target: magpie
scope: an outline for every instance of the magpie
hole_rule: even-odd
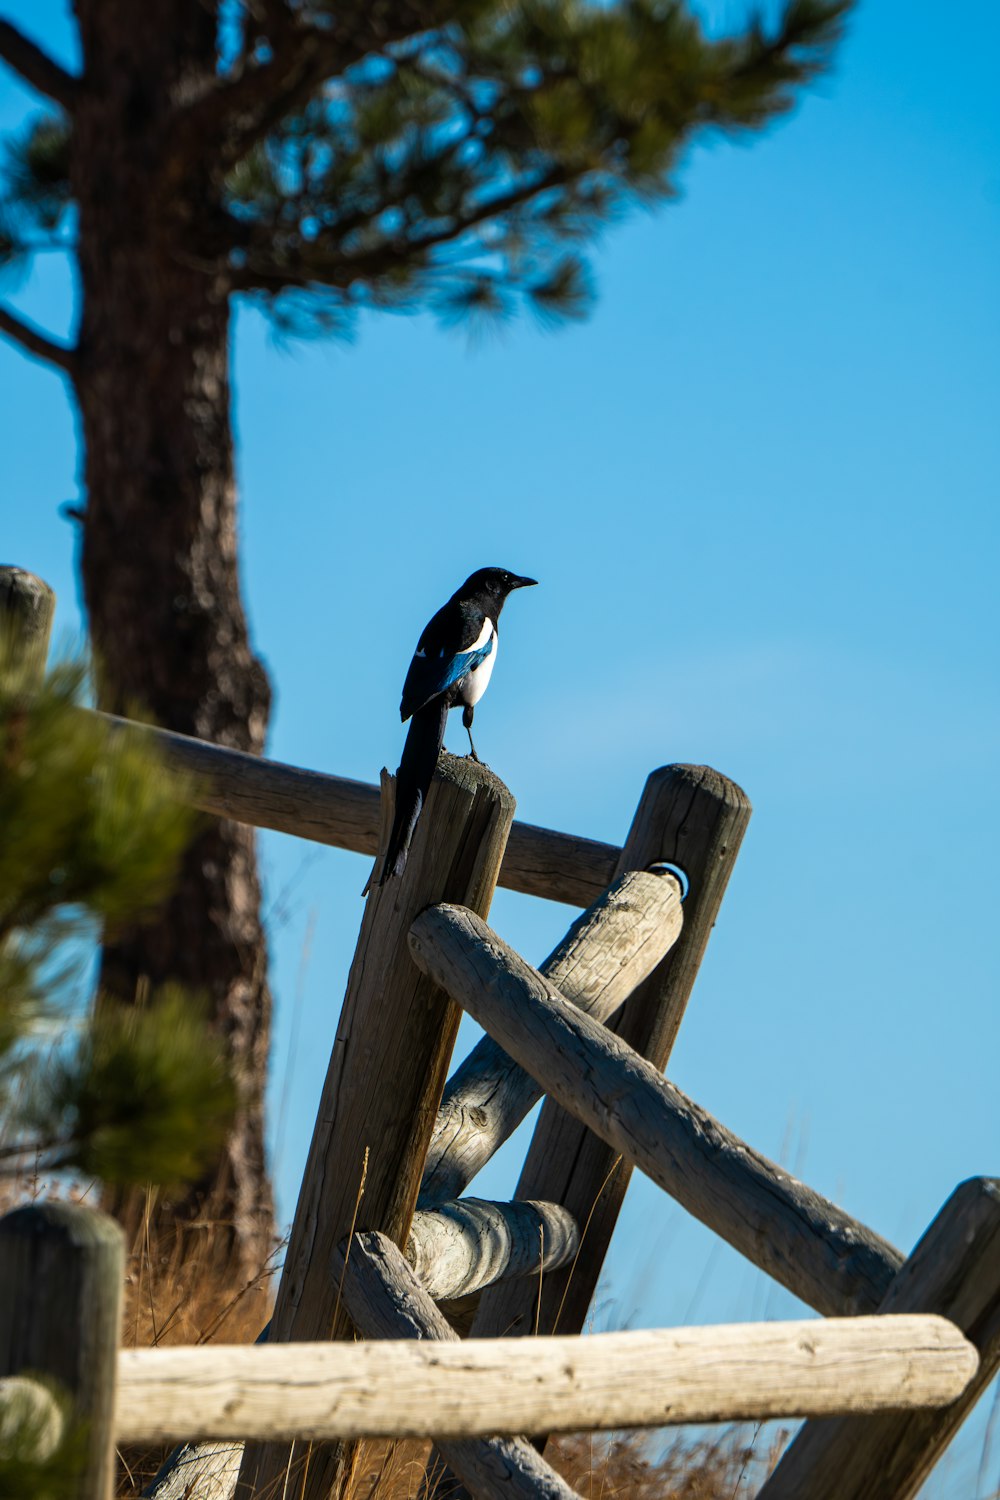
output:
[[[479,760],[472,737],[474,711],[490,680],[498,650],[498,619],[510,591],[536,584],[536,580],[493,567],[475,571],[432,618],[421,635],[405,679],[400,707],[401,721],[411,720],[397,773],[395,815],[379,883],[383,886],[390,875],[400,875],[405,867],[410,843],[437,764],[450,708],[463,705],[462,724],[468,732],[472,759]]]

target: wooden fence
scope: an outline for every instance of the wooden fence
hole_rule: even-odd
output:
[[[742,1141],[662,1077],[751,812],[740,788],[707,767],[668,766],[650,775],[622,849],[514,822],[511,794],[487,768],[443,754],[404,876],[369,891],[271,1323],[255,1346],[119,1350],[123,1250],[118,1229],[98,1213],[57,1203],[26,1206],[0,1220],[0,1451],[18,1413],[32,1411],[37,1452],[49,1452],[68,1422],[83,1421],[78,1500],[109,1500],[115,1441],[180,1443],[147,1492],[158,1500],[226,1500],[234,1493],[316,1500],[345,1493],[361,1437],[432,1437],[436,1443],[423,1494],[450,1468],[449,1496],[566,1497],[574,1494],[543,1458],[548,1433],[783,1416],[808,1418],[761,1492],[761,1500],[898,1500],[913,1495],[1000,1363],[1000,1181],[976,1178],[957,1188],[908,1258]],[[823,1315],[816,1321],[580,1336],[633,1167]],[[150,730],[171,761],[195,776],[197,806],[241,821],[375,856],[392,815],[392,778],[378,789]],[[524,962],[485,923],[496,883],[586,908],[539,970]],[[459,1196],[542,1094],[545,1103],[511,1204]],[[7,614],[35,629],[50,601],[42,584],[10,569],[0,579]],[[449,1080],[446,1075],[462,1009],[480,1022],[487,1035]]]

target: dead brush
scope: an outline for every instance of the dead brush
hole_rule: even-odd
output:
[[[782,1432],[770,1443],[760,1443],[758,1433],[740,1425],[697,1436],[674,1432],[664,1446],[661,1434],[643,1432],[566,1434],[546,1449],[546,1458],[584,1500],[749,1500],[776,1462],[788,1434]],[[429,1443],[411,1442],[363,1444],[349,1500],[419,1500]],[[449,1500],[449,1482],[440,1482],[426,1500]]]
[[[744,1427],[733,1427],[695,1436],[675,1432],[664,1445],[663,1434],[641,1432],[568,1434],[558,1438],[547,1450],[547,1458],[585,1500],[750,1500],[776,1461],[786,1435],[762,1444]],[[195,1253],[182,1262],[176,1252],[164,1252],[144,1227],[127,1260],[122,1347],[209,1343],[249,1343],[254,1341],[269,1318],[273,1279],[283,1246],[278,1247],[257,1275],[241,1283],[221,1274],[208,1255]],[[363,1443],[349,1500],[418,1500],[430,1442],[405,1441]],[[76,1201],[92,1199],[98,1190],[92,1185],[28,1174],[0,1181],[0,1213],[39,1198],[61,1197]],[[167,1454],[165,1448],[132,1446],[119,1452],[117,1500],[136,1500],[158,1471]],[[439,1485],[432,1500],[448,1500],[444,1488]],[[205,1232],[206,1248],[214,1236]]]

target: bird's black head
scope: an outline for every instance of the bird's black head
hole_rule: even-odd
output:
[[[535,585],[537,581],[529,577],[517,575],[503,568],[489,567],[477,570],[470,576],[453,597],[459,600],[484,599],[492,602],[499,607],[503,604],[510,592],[519,588]]]

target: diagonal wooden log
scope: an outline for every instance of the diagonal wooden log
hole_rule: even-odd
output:
[[[381,1234],[358,1234],[352,1239],[346,1265],[342,1254],[334,1258],[334,1272],[343,1272],[344,1302],[356,1326],[366,1339],[405,1339],[457,1343],[461,1342],[420,1284],[395,1245]],[[527,1439],[513,1436],[439,1439],[443,1456],[479,1500],[579,1500],[577,1493],[548,1466]]]
[[[154,1497],[158,1500],[230,1500],[236,1490],[244,1448],[243,1440],[186,1442],[174,1448],[158,1472],[142,1492],[143,1497]]]
[[[650,774],[619,861],[619,871],[646,866],[663,859],[684,869],[691,885],[684,903],[684,929],[677,943],[624,1007],[610,1028],[660,1072],[665,1068],[717,916],[751,812],[749,800],[736,784],[706,766],[672,765]],[[525,1332],[537,1326],[540,1332],[578,1332],[583,1329],[631,1175],[631,1163],[552,1100],[545,1101],[514,1196],[562,1203],[586,1229],[581,1253],[574,1265],[545,1278],[540,1308],[516,1286],[498,1287],[484,1294],[472,1331],[478,1336]]]
[[[485,914],[492,898],[515,806],[508,789],[485,766],[445,754],[441,756],[404,874],[370,890],[321,1101],[271,1325],[270,1343],[352,1336],[329,1269],[334,1248],[355,1228],[378,1229],[402,1245],[408,1232],[460,1015],[457,1006],[413,964],[406,939],[415,914],[447,893]],[[288,1500],[325,1500],[348,1483],[357,1451],[335,1444],[300,1450],[280,1445],[247,1445],[239,1485],[264,1491],[275,1484]],[[390,798],[385,797],[384,821],[388,819]]]
[[[861,1500],[911,1500],[1000,1366],[1000,1179],[977,1178],[961,1184],[940,1211],[892,1283],[879,1311],[894,1314],[924,1312],[944,1315],[964,1333],[979,1352],[979,1369],[956,1400],[936,1410],[806,1423],[760,1492],[759,1500]]]
[[[680,935],[683,922],[680,885],[675,875],[661,866],[648,871],[628,870],[577,920],[540,969],[566,998],[599,1021],[607,1021],[660,963]],[[419,1199],[422,1207],[458,1197],[542,1095],[537,1083],[489,1037],[484,1037],[448,1081],[433,1133]]]
[[[434,1299],[448,1299],[449,1318],[484,1287],[506,1276],[537,1277],[569,1262],[578,1249],[579,1235],[574,1219],[560,1206],[541,1203],[498,1203],[468,1198],[414,1214],[404,1252],[421,1287]],[[242,1442],[206,1441],[201,1443],[187,1442],[173,1451],[143,1493],[158,1500],[229,1500],[235,1491],[243,1452]],[[268,1327],[256,1342],[268,1342]]]
[[[665,861],[681,866],[691,883],[684,907],[684,930],[678,942],[628,1001],[611,1026],[631,1047],[662,1071],[666,1066],[751,814],[750,802],[740,787],[709,767],[680,764],[660,768],[648,777],[615,874]],[[585,1229],[582,1251],[571,1266],[546,1278],[539,1306],[523,1295],[523,1288],[499,1286],[485,1293],[471,1322],[472,1333],[483,1336],[583,1330],[631,1175],[631,1165],[554,1101],[545,1100],[514,1196],[563,1203]]]
[[[412,924],[410,942],[416,963],[533,1075],[546,1092],[709,1227],[792,1292],[824,1314],[871,1312],[880,1304],[904,1258],[887,1242],[745,1144],[689,1099],[613,1033],[565,1001],[550,983],[496,936],[481,918],[459,907],[442,905],[423,911]]]

